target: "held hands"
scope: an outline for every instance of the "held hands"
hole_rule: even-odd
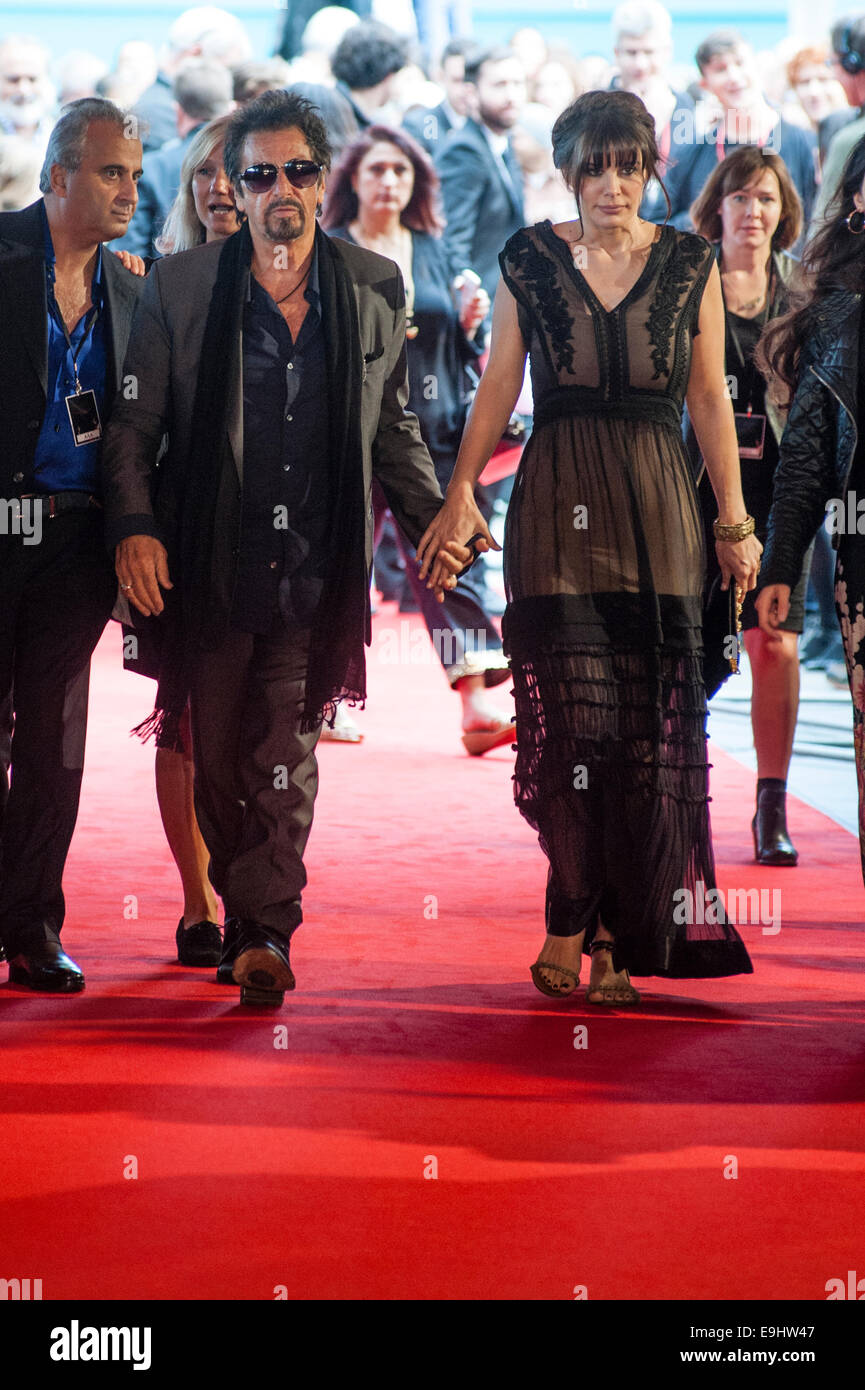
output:
[[[449,485],[444,504],[423,535],[417,550],[420,580],[427,578],[427,587],[438,591],[443,587],[454,588],[459,570],[471,560],[472,554],[463,542],[478,534],[480,538],[474,545],[478,552],[502,549],[492,536],[476,505],[471,484]],[[455,568],[454,557],[465,557]],[[454,582],[446,582],[450,576]]]
[[[440,583],[428,582],[427,587],[433,589],[436,600],[440,603],[444,602],[445,590],[450,590],[456,587],[459,574],[472,559],[472,551],[456,542],[448,541],[437,553],[437,562],[444,576]]]
[[[115,549],[115,569],[123,593],[143,615],[150,616],[163,612],[164,604],[160,589],[172,589],[173,585],[169,577],[166,551],[162,543],[150,536],[138,535],[124,539]]]

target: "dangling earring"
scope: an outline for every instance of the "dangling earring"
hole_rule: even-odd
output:
[[[323,209],[323,205],[319,202],[316,206],[315,213],[316,218],[320,218],[322,214]]]
[[[858,235],[865,232],[865,212],[859,210],[854,208],[844,220],[846,227],[851,234]],[[854,218],[858,219],[858,225],[854,226],[853,223]]]

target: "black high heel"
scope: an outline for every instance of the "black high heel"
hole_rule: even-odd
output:
[[[764,787],[759,791],[756,813],[752,821],[752,831],[754,843],[755,862],[765,866],[797,866],[798,854],[790,839],[786,823],[786,792]]]

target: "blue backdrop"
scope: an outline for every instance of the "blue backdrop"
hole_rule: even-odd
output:
[[[49,0],[26,0],[26,4],[0,0],[0,35],[16,31],[38,36],[56,56],[71,48],[87,48],[110,63],[121,41],[143,38],[158,47],[172,21],[187,7],[176,0]],[[473,32],[481,41],[500,41],[522,25],[530,24],[540,29],[550,42],[567,42],[576,53],[609,53],[612,5],[590,4],[580,0],[545,0],[534,6],[526,0],[472,0]],[[689,62],[700,39],[713,28],[734,24],[758,47],[769,47],[787,34],[787,0],[728,0],[724,3],[670,3],[674,19],[675,58],[680,62]],[[223,6],[245,20],[258,57],[272,53],[282,20],[281,7],[273,0],[230,0]],[[851,0],[851,11],[858,6]]]

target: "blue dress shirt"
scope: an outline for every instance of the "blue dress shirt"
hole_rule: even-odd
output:
[[[77,352],[77,369],[82,390],[94,390],[100,418],[104,423],[105,382],[107,365],[107,304],[104,292],[101,245],[98,250],[91,290],[92,305],[100,311],[94,323],[92,308],[81,318],[67,340],[64,322],[54,294],[55,272],[55,254],[47,217],[43,206],[48,316],[47,343],[47,392],[46,409],[35,451],[34,472],[36,491],[47,494],[68,491],[83,491],[100,495],[99,459],[101,444],[99,440],[76,446],[65,399],[76,391],[72,355]]]

